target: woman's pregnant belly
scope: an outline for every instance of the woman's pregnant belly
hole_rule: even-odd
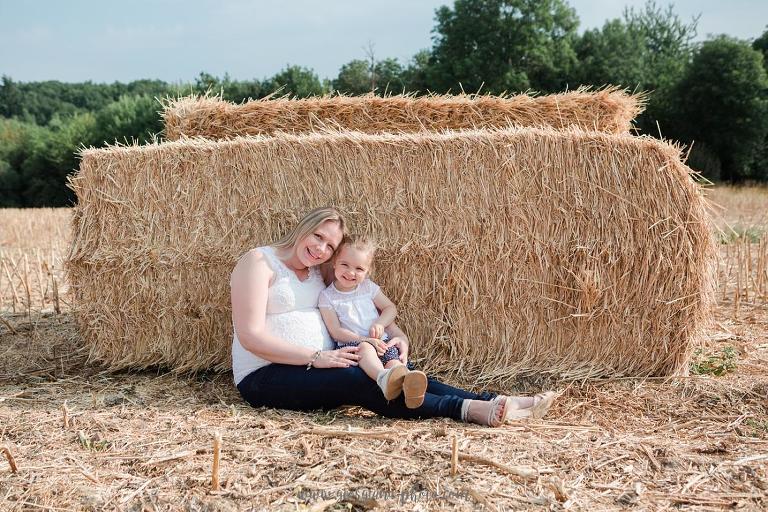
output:
[[[281,338],[290,343],[310,348],[314,350],[327,350],[333,348],[333,344],[318,309],[297,310],[276,314],[267,314],[265,319],[267,331],[271,334]]]

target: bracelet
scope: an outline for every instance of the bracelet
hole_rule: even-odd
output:
[[[308,363],[306,369],[307,371],[311,369],[313,367],[313,363],[316,361],[322,351],[319,350],[314,353],[312,357]]]

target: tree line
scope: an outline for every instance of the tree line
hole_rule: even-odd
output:
[[[420,50],[407,62],[377,57],[370,46],[363,57],[344,64],[334,79],[322,79],[310,68],[293,65],[266,79],[235,80],[202,72],[192,83],[177,84],[152,79],[113,84],[45,82],[18,82],[4,75],[0,87],[0,206],[60,206],[72,204],[75,199],[66,187],[66,176],[77,168],[79,148],[129,141],[145,142],[163,135],[158,98],[212,92],[234,102],[286,94],[302,98],[331,93],[351,94],[506,93],[528,92],[554,93],[584,85],[614,85],[648,93],[648,107],[637,121],[637,132],[677,140],[689,146],[689,165],[711,181],[738,182],[768,182],[768,30],[751,42],[720,35],[696,43],[697,20],[683,21],[671,6],[662,8],[650,0],[642,9],[626,9],[621,18],[606,21],[602,27],[578,33],[578,16],[565,0],[457,0],[436,10],[431,48]]]

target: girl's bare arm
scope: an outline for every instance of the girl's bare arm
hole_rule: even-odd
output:
[[[320,307],[320,312],[324,322],[331,336],[335,341],[343,343],[360,342],[364,339],[350,330],[342,327],[335,311],[331,308]]]

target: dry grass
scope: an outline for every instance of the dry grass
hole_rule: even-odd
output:
[[[546,421],[511,424],[499,430],[467,426],[448,420],[400,421],[377,419],[357,409],[304,413],[249,408],[237,395],[228,374],[180,378],[169,374],[105,372],[87,363],[71,318],[65,315],[34,327],[19,321],[20,336],[3,336],[3,351],[13,357],[0,368],[0,444],[8,446],[19,468],[14,475],[5,464],[0,469],[0,509],[5,510],[273,510],[371,510],[478,510],[534,509],[613,510],[634,504],[641,510],[763,509],[766,505],[768,441],[768,381],[763,372],[768,352],[760,343],[767,333],[765,327],[726,324],[712,333],[711,350],[734,344],[738,351],[738,369],[718,378],[710,375],[664,382],[651,380],[604,381],[570,385]],[[211,491],[212,446],[215,433],[222,433],[221,491]],[[453,437],[458,439],[459,453],[476,459],[460,461],[457,476],[451,476],[450,450]],[[393,498],[333,500],[337,492],[362,493],[388,492]],[[326,491],[328,501],[301,493]],[[515,476],[533,468],[532,478]]]
[[[706,194],[715,206],[714,222],[720,247],[718,265],[718,298],[721,305],[730,307],[732,316],[739,317],[742,313],[742,304],[766,306],[768,301],[768,189],[764,187],[748,187],[742,188],[723,186],[714,188]]]
[[[523,374],[553,374],[570,377],[668,375],[685,367],[710,305],[714,251],[702,196],[679,160],[678,148],[653,139],[582,131],[526,128],[425,134],[373,135],[348,132],[247,138],[219,142],[191,139],[165,144],[86,151],[72,186],[80,201],[74,213],[74,246],[68,265],[84,338],[94,356],[115,368],[165,365],[179,371],[229,367],[231,322],[228,276],[238,257],[250,248],[274,241],[307,209],[331,203],[346,213],[357,230],[382,240],[375,278],[399,306],[399,320],[413,342],[413,355],[430,371],[450,375],[450,383],[503,385]]]
[[[626,133],[631,129],[633,120],[644,108],[645,96],[631,95],[614,87],[595,91],[581,89],[560,94],[533,96],[525,94],[508,96],[472,95],[463,94],[452,96],[434,95],[419,97],[395,95],[386,97],[368,96],[356,97],[336,96],[300,99],[283,98],[258,100],[235,104],[211,97],[188,97],[168,101],[163,112],[166,136],[170,141],[185,137],[205,137],[209,139],[225,139],[247,135],[270,135],[280,132],[305,133],[328,127],[369,133],[434,131],[524,126],[566,128],[577,128],[615,133]]]
[[[14,512],[45,510],[141,511],[330,510],[578,510],[765,510],[768,505],[768,376],[768,311],[752,288],[736,314],[729,293],[715,311],[709,332],[692,363],[693,375],[668,381],[656,379],[624,379],[552,384],[565,392],[546,421],[511,424],[501,430],[467,426],[448,420],[395,421],[376,418],[357,409],[307,413],[248,408],[238,396],[228,373],[180,377],[156,371],[112,373],[89,362],[70,313],[48,316],[3,313],[19,334],[13,336],[0,324],[0,447],[7,447],[19,470],[15,474],[0,454],[0,510]],[[222,433],[221,491],[210,491],[214,433]],[[455,435],[460,453],[481,457],[498,465],[460,460],[457,476],[451,476],[450,449]],[[382,491],[395,497],[367,501],[351,495]],[[14,211],[32,225],[22,236],[38,231],[34,216]],[[530,480],[512,474],[522,467],[539,471]],[[527,380],[514,389],[539,390],[541,383]],[[728,248],[739,242],[720,245],[723,264],[728,265]],[[764,210],[764,203],[755,202],[756,212],[742,211],[757,218]],[[720,204],[737,204],[726,191],[720,195]],[[740,217],[726,209],[723,221],[732,222]],[[336,491],[348,492],[345,500],[330,499]],[[306,491],[327,491],[328,500]],[[25,243],[5,238],[6,247]],[[734,190],[739,196],[758,192]],[[70,213],[60,210],[61,220]]]
[[[65,208],[57,209],[0,209],[0,293],[0,313],[7,312],[13,313],[38,311],[49,312],[61,311],[63,297],[67,292],[64,280],[63,261],[69,248],[69,224],[71,211]]]

